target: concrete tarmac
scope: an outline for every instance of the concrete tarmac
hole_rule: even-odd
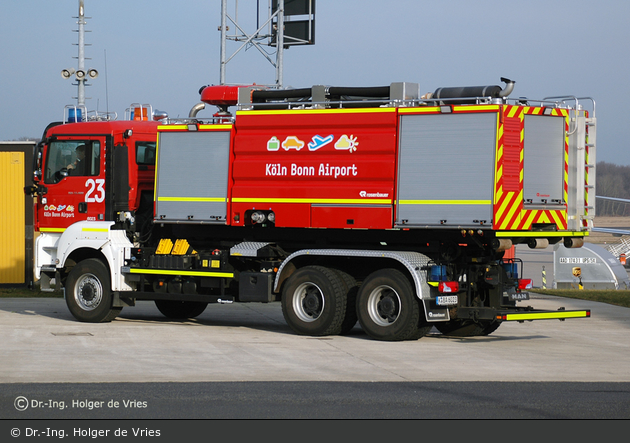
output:
[[[123,309],[120,316],[110,323],[92,324],[76,322],[61,298],[0,298],[0,383],[180,382],[245,381],[365,381],[376,382],[435,381],[501,381],[630,382],[630,309],[599,303],[534,294],[527,304],[539,309],[591,309],[593,317],[584,319],[546,320],[522,323],[506,322],[490,336],[470,338],[447,338],[434,331],[417,341],[397,342],[381,342],[370,339],[358,326],[347,336],[312,337],[295,335],[284,321],[279,303],[212,305],[197,319],[180,322],[165,319],[152,302],[138,302],[137,306]]]

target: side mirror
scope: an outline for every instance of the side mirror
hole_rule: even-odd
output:
[[[32,197],[36,195],[43,195],[47,194],[48,189],[44,186],[38,185],[30,185],[32,186],[28,186],[24,187],[24,192]]]
[[[67,168],[63,168],[61,169],[55,173],[55,183],[58,183],[69,175],[68,170]]]

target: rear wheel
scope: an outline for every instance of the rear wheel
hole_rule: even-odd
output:
[[[501,322],[497,321],[485,321],[487,322],[482,322],[484,323],[484,327],[480,335],[485,336],[486,336],[496,331],[501,324]]]
[[[356,324],[358,319],[356,309],[356,303],[358,288],[355,278],[345,272],[338,270],[334,270],[341,278],[344,283],[346,292],[346,309],[344,319],[342,323],[340,334],[348,334],[353,329]]]
[[[394,269],[383,269],[370,274],[363,283],[359,290],[357,301],[357,311],[359,321],[364,331],[373,338],[380,340],[396,341],[418,339],[430,329],[426,327],[419,329],[420,321],[420,307],[411,283],[402,272]]]
[[[155,302],[156,306],[161,313],[168,318],[175,319],[183,319],[194,318],[203,313],[206,308],[208,303],[200,302],[181,301],[173,300],[156,300]]]
[[[338,273],[333,270],[320,266],[307,266],[294,272],[285,284],[282,295],[282,309],[285,320],[292,329],[299,334],[315,336],[333,335],[341,333],[345,317],[347,294],[346,287]]]
[[[101,260],[95,259],[88,259],[77,263],[69,274],[65,284],[65,297],[67,306],[74,317],[79,321],[95,323],[108,322],[114,319],[122,309],[112,307],[113,298],[111,288],[109,270]]]

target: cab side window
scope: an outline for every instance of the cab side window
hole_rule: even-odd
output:
[[[146,142],[140,141],[136,143],[136,164],[141,165],[154,166],[156,160],[155,156],[156,148],[156,142]]]

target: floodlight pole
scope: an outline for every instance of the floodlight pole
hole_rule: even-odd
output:
[[[84,26],[86,23],[84,19],[84,0],[79,0],[78,30],[78,71],[86,72],[85,67],[85,43],[84,32],[85,34]],[[77,100],[78,106],[85,106],[85,84],[86,80],[85,77],[78,80],[78,95]]]
[[[86,71],[85,64],[86,57],[85,56],[85,32],[90,32],[85,30],[86,20],[84,12],[84,0],[79,0],[79,12],[78,17],[73,17],[78,19],[78,30],[74,31],[78,33],[78,56],[73,58],[78,59],[78,65],[77,69],[71,68],[62,70],[61,74],[63,79],[70,79],[74,75],[78,85],[77,104],[80,107],[85,107],[85,88],[87,84],[88,77],[93,79],[97,77],[98,73],[96,69],[90,69]]]
[[[221,58],[220,65],[220,84],[225,86],[226,80],[226,41],[227,33],[226,35],[227,27],[227,0],[222,0],[221,5],[221,20],[220,31],[221,35],[220,58]]]

